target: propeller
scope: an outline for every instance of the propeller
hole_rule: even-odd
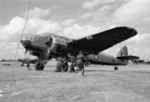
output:
[[[20,40],[21,40],[24,33],[24,31],[26,27],[28,19],[29,12],[30,4],[30,0],[28,0],[27,9],[27,11],[24,25],[22,29],[22,34],[21,32]],[[15,60],[17,56],[20,43],[19,41],[18,43],[16,51],[15,58]]]

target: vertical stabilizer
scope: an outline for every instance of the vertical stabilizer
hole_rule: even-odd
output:
[[[125,47],[121,48],[117,55],[117,57],[128,56],[128,51],[127,46],[123,46]]]
[[[128,64],[128,60],[124,59],[121,59],[128,56],[128,51],[127,46],[123,46],[125,47],[121,48],[117,55],[117,59],[118,58],[123,61],[124,65],[127,65]]]

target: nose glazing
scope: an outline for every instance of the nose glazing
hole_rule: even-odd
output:
[[[31,41],[29,40],[21,40],[21,42],[24,48],[28,48],[31,44]]]

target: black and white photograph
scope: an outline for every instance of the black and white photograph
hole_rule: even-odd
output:
[[[0,102],[150,102],[150,0],[0,0]]]

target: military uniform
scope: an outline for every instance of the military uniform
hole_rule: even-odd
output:
[[[82,77],[84,74],[84,64],[86,61],[86,59],[82,51],[81,52],[80,50],[79,55],[77,55],[76,60],[76,66],[78,67],[78,71],[77,69],[76,72],[81,71],[82,71]]]
[[[57,60],[58,62],[56,66],[56,72],[60,72],[63,71],[63,67],[62,66],[65,60],[64,58],[60,57],[58,57]]]
[[[71,62],[70,68],[70,72],[75,72],[74,68],[75,66],[75,57],[73,55],[69,54],[68,53],[69,61],[70,62]]]

